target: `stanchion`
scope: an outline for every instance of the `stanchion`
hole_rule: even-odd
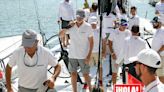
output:
[[[127,67],[125,67],[125,82],[127,85],[128,81],[128,74],[129,68]]]

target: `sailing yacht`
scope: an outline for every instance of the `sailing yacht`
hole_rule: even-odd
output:
[[[54,31],[54,29],[57,30],[59,29],[57,23],[55,29],[53,23],[56,17],[51,17],[56,14],[55,8],[51,8],[44,6],[43,7],[43,3],[39,3],[44,1],[44,5],[46,5],[50,4],[51,6],[55,6],[57,1],[58,2],[61,0],[53,0],[55,1],[49,0],[49,4],[47,0],[38,1],[40,0],[29,0],[25,1],[21,0],[16,0],[18,4],[17,6],[12,4],[10,0],[1,0],[0,3],[0,7],[4,6],[0,9],[4,9],[3,13],[6,13],[1,15],[0,16],[1,16],[7,19],[5,20],[4,20],[0,18],[0,23],[3,21],[7,22],[12,29],[17,31],[17,33],[21,33],[20,34],[16,36],[2,37],[0,35],[0,45],[1,43],[0,50],[0,61],[1,67],[2,65],[1,71],[5,72],[5,66],[8,62],[8,58],[13,51],[18,47],[21,46],[21,35],[23,29],[29,27],[31,27],[40,31],[38,31],[42,37],[40,39],[40,43],[47,47],[51,49],[57,59],[60,57],[60,51],[61,51],[59,42],[57,32],[55,32],[56,34],[51,35]],[[70,75],[67,68],[66,67],[65,63],[61,60],[59,63],[61,64],[62,68],[61,74],[60,74],[55,83],[55,87],[57,92],[72,92],[72,89]],[[106,87],[106,85],[111,78],[111,76],[106,76],[109,72],[109,59],[111,58],[106,58],[106,59],[103,63],[103,78],[104,92],[113,92],[113,86],[109,87]],[[144,18],[140,18],[140,26],[142,29],[143,38],[149,40],[147,41],[151,42],[151,39],[149,39],[149,36],[144,36],[144,28],[150,32],[153,32],[153,28],[148,20]],[[14,92],[17,92],[18,88],[18,83],[17,72],[16,67],[13,71],[12,80],[12,85],[14,89]],[[91,79],[92,77],[91,84],[93,85],[95,84],[96,78],[97,67],[95,66],[91,68],[90,73]],[[77,82],[78,84],[78,92],[89,92],[89,90],[87,89],[83,89],[83,84],[84,80],[81,73],[79,71],[80,78],[82,82]],[[72,0],[76,6],[76,8],[82,7],[82,2],[83,1],[77,0]],[[3,77],[4,78],[0,79],[0,88],[4,88],[5,91],[5,77],[3,73]],[[7,12],[12,8],[6,5],[11,5],[16,8],[19,13],[17,15],[13,12]],[[52,71],[51,67],[48,67],[48,71],[47,76],[51,76]],[[122,83],[121,77],[122,76],[118,75],[118,83]],[[9,15],[13,15],[14,18],[18,18],[15,20],[12,24],[11,16]],[[1,24],[0,25],[0,30],[4,29],[3,28]],[[6,31],[6,35],[11,33],[8,31]],[[88,0],[90,3],[95,0]],[[53,24],[47,25],[45,25],[51,22]],[[42,9],[43,14],[40,14],[40,13]],[[45,15],[48,11],[49,15]],[[32,13],[28,15],[26,12],[30,13]],[[5,28],[8,28],[8,26],[5,26]],[[14,26],[18,26],[15,29]],[[47,31],[43,31],[44,28]],[[81,3],[80,5],[77,5],[79,3]],[[42,7],[37,7],[40,5]],[[46,35],[50,36],[48,37],[48,39]],[[33,7],[32,9],[29,7]],[[45,20],[44,18],[45,16],[46,18]],[[19,25],[15,24],[18,23]],[[122,69],[118,70],[121,71],[121,70]],[[24,8],[27,7],[29,8]]]

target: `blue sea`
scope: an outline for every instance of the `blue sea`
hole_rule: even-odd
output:
[[[38,19],[40,22],[40,27],[42,31],[43,32],[45,33],[47,37],[49,37],[59,32],[59,24],[58,26],[57,21],[58,7],[60,2],[64,0],[0,0],[0,37],[2,37],[16,35],[23,34],[21,33],[27,29],[33,29],[39,32]],[[142,17],[145,17],[149,19],[152,19],[154,15],[154,7],[148,5],[148,0],[128,0],[130,1],[130,5],[134,5],[138,7],[138,15]],[[84,0],[72,0],[74,7],[75,10],[83,7]],[[88,0],[90,5],[95,0]]]

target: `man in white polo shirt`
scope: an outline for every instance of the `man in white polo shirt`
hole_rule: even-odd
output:
[[[160,81],[164,83],[164,29],[162,28],[162,24],[160,18],[158,17],[154,17],[152,21],[153,26],[156,30],[156,31],[153,37],[152,44],[152,49],[153,49],[159,53],[161,57],[162,61],[162,63],[161,68],[157,70],[157,74],[159,77],[160,80],[162,80]]]
[[[156,70],[161,67],[161,63],[162,63],[161,59],[158,53],[155,51],[151,49],[145,49],[141,51],[136,55],[138,56],[132,57],[130,58],[129,61],[134,62],[135,66],[135,69],[137,74],[140,78],[145,86],[144,92],[163,92],[164,90],[164,85],[159,79],[156,75]]]
[[[93,34],[94,44],[92,52],[90,66],[97,65],[98,63],[98,59],[99,45],[101,45],[101,48],[102,56],[105,57],[105,51],[106,53],[105,49],[106,45],[105,41],[106,43],[105,34],[106,33],[102,32],[102,38],[101,43],[103,44],[99,44],[100,29],[97,25],[98,21],[97,22],[97,17],[93,16],[90,18],[90,22],[89,23],[91,24],[93,32],[94,36]]]
[[[116,64],[119,64],[117,65],[121,64],[122,60],[123,62],[123,67],[122,71],[123,75],[123,83],[127,82],[125,80],[125,68],[128,67],[129,69],[129,73],[133,75],[135,77],[137,77],[136,74],[133,64],[133,63],[128,60],[130,57],[134,57],[135,56],[142,50],[146,48],[146,44],[147,44],[145,40],[141,39],[141,37],[139,35],[139,26],[137,25],[133,25],[132,29],[131,30],[132,36],[125,39],[124,44],[124,45],[121,49],[120,53],[117,59],[116,60]]]
[[[111,32],[111,36],[110,34],[108,41],[109,39],[109,46],[110,52],[112,59],[112,79],[113,85],[116,84],[116,80],[118,71],[118,65],[117,67],[115,66],[116,62],[115,61],[118,57],[120,53],[121,49],[124,45],[124,40],[125,38],[130,36],[131,35],[130,31],[126,29],[128,25],[127,20],[121,19],[120,22],[121,22],[119,28],[114,30],[115,31]]]
[[[72,22],[72,27],[68,29],[60,31],[60,37],[64,36],[66,33],[70,35],[70,40],[69,53],[68,58],[69,56],[69,70],[71,73],[71,79],[73,90],[73,92],[77,92],[77,67],[80,66],[82,72],[85,79],[85,81],[89,87],[90,92],[91,92],[92,88],[91,87],[91,82],[89,74],[90,67],[89,64],[90,59],[93,47],[93,33],[92,28],[90,24],[84,21],[85,15],[85,11],[80,9],[76,11],[76,20],[73,24]]]
[[[59,10],[58,13],[59,11],[58,16],[58,23],[60,24],[61,21],[61,28],[63,29],[67,27],[69,26],[67,25],[71,22],[69,21],[73,21],[75,18],[75,12],[73,8],[73,4],[72,4],[71,0],[63,0],[62,4],[61,2],[59,6]],[[69,43],[68,39],[69,41],[69,35],[66,35],[61,39],[64,47],[66,47]]]
[[[38,92],[37,90],[41,88],[39,87],[44,87],[43,84],[44,82],[50,89],[54,88],[54,82],[59,74],[61,69],[61,67],[58,63],[52,52],[38,44],[37,34],[35,31],[29,30],[27,30],[23,33],[22,38],[22,46],[15,50],[12,54],[8,63],[6,67],[6,81],[7,91],[10,92],[14,92],[11,85],[11,80],[12,68],[15,66],[19,67],[18,68],[18,79],[19,77],[18,86],[18,92]],[[54,73],[47,81],[47,69],[48,65],[50,65],[54,67]]]
[[[137,14],[137,7],[133,6],[132,6],[130,10],[131,15],[129,19],[129,24],[128,29],[131,30],[132,26],[135,25],[139,25],[139,20],[140,22],[139,17]]]
[[[98,22],[97,18],[96,16],[92,16],[91,18],[90,16],[90,20],[89,23],[91,24],[94,36],[93,34],[93,36],[94,44],[91,57],[90,66],[90,67],[97,66],[98,66],[98,61],[99,57],[98,59],[99,53],[99,45],[101,49],[100,50],[100,66],[99,77],[99,82],[101,87],[103,85],[102,78],[103,77],[102,74],[102,64],[103,60],[106,56],[106,41],[105,34],[106,33],[102,32],[101,37],[101,43],[99,42],[100,40],[100,29],[97,24]]]
[[[164,26],[164,0],[160,0],[157,4],[156,2],[155,11],[156,9],[155,14],[160,17],[161,17],[161,21],[163,26]]]
[[[59,6],[59,10],[58,13],[59,11],[58,16],[58,22],[60,22],[61,20],[62,24],[61,27],[63,28],[68,27],[66,26],[70,23],[69,22],[75,19],[75,14],[72,3],[70,0],[63,0],[62,4],[61,2]]]

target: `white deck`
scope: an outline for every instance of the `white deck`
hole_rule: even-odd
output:
[[[0,59],[2,59],[8,55],[12,52],[18,47],[21,45],[21,36],[13,36],[15,37],[11,37],[1,38],[0,41],[1,46],[0,47]],[[72,92],[72,88],[71,83],[70,76],[66,68],[64,63],[61,60],[62,70],[60,76],[61,77],[58,77],[56,82],[55,83],[55,87],[58,92]],[[107,82],[112,78],[110,77],[106,77],[106,76],[109,72],[109,58],[107,58],[107,60],[103,62],[103,77],[104,91],[107,92],[113,92],[112,87],[106,87]],[[140,25],[141,29],[142,32],[140,33],[143,33],[143,28],[145,27],[149,32],[153,32],[153,29],[150,23],[148,23],[150,22],[142,18],[141,19]],[[90,74],[92,79],[91,83],[93,84],[91,85],[94,85],[96,73],[97,68],[96,67],[92,67],[91,70]],[[16,91],[17,89],[17,80],[19,79],[15,79],[17,77],[16,73],[17,75],[16,71],[13,71],[13,76],[12,78],[16,80],[14,80],[13,84],[13,88],[15,89],[15,92],[18,92]],[[52,50],[55,54],[56,57],[58,57],[61,55],[58,53],[55,52],[58,51],[60,49],[60,45],[56,45]],[[87,92],[89,91],[82,90],[83,84],[82,86],[79,82],[78,84],[78,92]],[[121,83],[121,79],[118,74],[118,83]],[[8,59],[6,59],[5,61],[5,65],[7,63]],[[83,80],[83,78],[80,72],[81,79]],[[66,79],[69,83],[65,83]],[[48,73],[48,76],[50,76],[50,73]],[[60,78],[62,77],[68,77],[66,78]]]
[[[14,36],[10,37],[0,38],[0,45],[1,43],[0,50],[0,59],[4,58],[5,57],[15,50],[14,48],[16,48],[20,46],[21,44],[21,36]]]

